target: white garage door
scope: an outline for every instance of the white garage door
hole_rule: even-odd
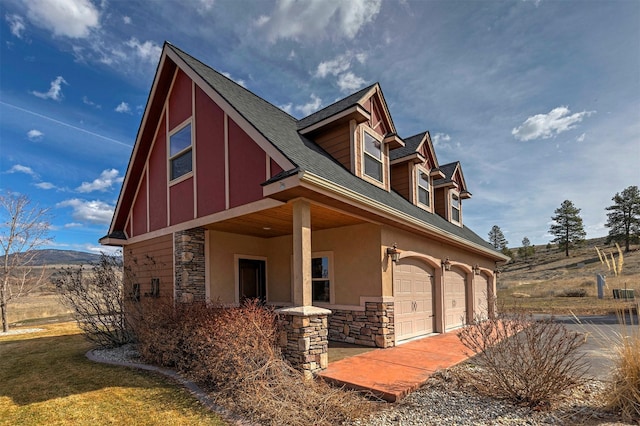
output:
[[[397,341],[432,333],[434,329],[433,294],[434,272],[432,268],[423,262],[415,259],[403,259],[394,266],[394,307],[395,313],[394,317],[396,338]]]
[[[453,269],[449,271],[445,271],[444,286],[444,304],[445,330],[447,330],[464,325],[466,312],[465,276],[464,272]]]
[[[474,319],[483,320],[488,319],[488,301],[489,293],[488,280],[485,275],[481,274],[482,275],[474,275]]]

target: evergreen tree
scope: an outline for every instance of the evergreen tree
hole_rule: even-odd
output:
[[[531,245],[530,240],[525,236],[522,241],[522,247],[519,248],[518,253],[520,257],[527,258],[535,253],[535,247]]]
[[[581,243],[585,239],[586,235],[584,228],[582,219],[579,215],[581,209],[575,207],[570,200],[565,200],[558,209],[554,211],[555,215],[551,218],[554,222],[550,227],[550,233],[556,237],[550,242],[558,243],[559,247],[564,249],[567,257],[569,256],[569,250],[570,246]]]
[[[637,186],[629,186],[620,193],[616,193],[612,200],[615,204],[606,208],[611,213],[607,213],[608,221],[605,226],[610,229],[607,242],[614,241],[624,241],[625,245],[625,252],[629,251],[630,242],[637,242],[640,238],[640,192]]]
[[[505,238],[499,226],[494,225],[491,229],[488,235],[489,237],[489,241],[493,246],[496,250],[500,250],[504,252],[507,247],[508,242]]]

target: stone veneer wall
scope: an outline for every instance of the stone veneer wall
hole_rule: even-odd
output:
[[[329,318],[329,340],[368,346],[384,348],[395,346],[394,311],[394,304],[391,302],[365,302],[365,311],[345,310],[332,309],[333,314]]]
[[[327,314],[298,315],[285,313],[286,309],[278,310],[279,318],[279,325],[281,330],[279,339],[279,343],[284,355],[285,359],[295,367],[303,371],[306,377],[309,378],[318,371],[324,369],[328,366],[328,325]]]
[[[205,276],[205,228],[194,228],[174,233],[175,281],[175,296],[177,301],[185,303],[196,301],[206,301]]]

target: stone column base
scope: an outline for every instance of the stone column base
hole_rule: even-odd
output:
[[[305,377],[312,378],[314,373],[326,368],[328,364],[328,317],[332,312],[327,309],[311,306],[299,306],[297,307],[288,307],[276,310],[279,318],[280,332],[279,342],[286,360],[290,362],[294,367],[303,371]]]

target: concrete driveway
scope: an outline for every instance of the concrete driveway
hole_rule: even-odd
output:
[[[640,333],[637,317],[633,318],[631,323],[627,317],[627,325],[620,324],[616,315],[607,315],[605,316],[583,316],[579,317],[567,316],[561,316],[555,317],[555,320],[566,325],[570,330],[586,334],[586,343],[581,348],[590,367],[586,377],[605,381],[611,380],[614,363],[615,348],[621,343],[622,336],[629,335],[634,331]]]

